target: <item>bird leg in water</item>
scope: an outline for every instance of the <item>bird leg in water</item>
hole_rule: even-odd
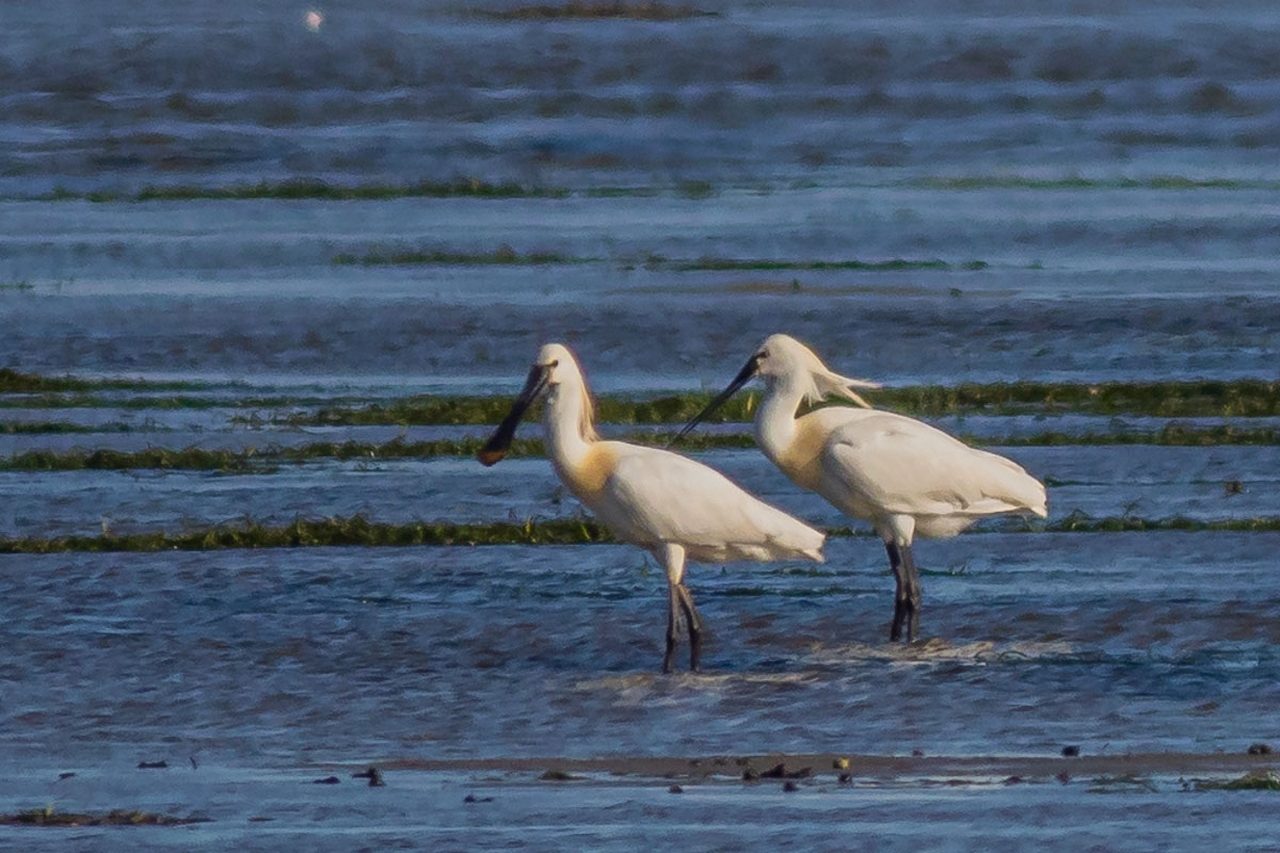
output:
[[[686,586],[682,583],[676,587],[680,605],[686,621],[690,643],[690,670],[696,673],[699,669],[702,632],[702,623],[693,602],[691,594]]]
[[[899,546],[891,541],[886,541],[886,547],[896,582],[894,615],[890,635],[891,642],[901,640],[904,623],[907,629],[907,642],[914,642],[917,638],[922,595],[921,586],[911,550],[909,545]]]
[[[702,621],[694,605],[691,594],[683,582],[669,586],[669,613],[663,669],[663,673],[670,673],[674,670],[675,654],[679,639],[681,620],[685,623],[688,630],[690,646],[690,671],[699,671],[702,630]]]
[[[675,651],[679,638],[679,627],[682,613],[688,630],[690,643],[690,670],[698,671],[701,645],[702,624],[689,591],[683,582],[686,554],[684,547],[674,543],[665,543],[655,552],[666,570],[669,586],[669,615],[663,669],[664,674],[674,670]]]

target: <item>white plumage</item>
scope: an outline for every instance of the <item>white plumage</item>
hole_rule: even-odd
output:
[[[1045,487],[1017,464],[998,455],[970,447],[928,424],[898,414],[870,409],[853,388],[879,387],[875,383],[844,377],[829,370],[807,347],[787,335],[771,335],[724,392],[682,430],[685,434],[747,382],[759,375],[767,387],[755,420],[756,439],[763,452],[796,484],[819,494],[847,515],[869,522],[885,542],[897,583],[891,639],[899,639],[905,623],[908,641],[917,638],[921,592],[911,548],[914,536],[947,537],[957,534],[983,516],[1026,511],[1042,517],[1047,514]],[[828,407],[795,417],[802,402],[817,402],[831,395],[842,396],[866,408]]]
[[[538,398],[545,396],[544,427],[547,451],[559,480],[620,540],[651,551],[665,568],[669,586],[669,614],[664,672],[673,669],[680,611],[684,614],[690,637],[691,670],[699,667],[701,623],[683,578],[686,558],[698,561],[805,559],[821,561],[825,534],[750,495],[718,471],[667,450],[599,439],[594,427],[592,404],[584,378],[573,354],[561,344],[543,346],[518,400],[478,457],[485,465],[493,465],[503,457],[524,411]]]

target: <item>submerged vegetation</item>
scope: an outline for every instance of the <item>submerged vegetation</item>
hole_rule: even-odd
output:
[[[874,406],[917,416],[1043,414],[1133,415],[1163,417],[1255,417],[1280,415],[1280,383],[1257,380],[1237,380],[1228,382],[1200,381],[1153,383],[1104,383],[1095,385],[1027,382],[886,388],[863,393]],[[511,398],[416,396],[359,407],[322,407],[311,413],[295,413],[282,420],[290,425],[473,425],[498,423],[510,408]],[[712,393],[693,392],[640,399],[607,395],[597,398],[599,421],[608,423],[631,424],[682,424],[702,410],[712,398]],[[757,397],[750,392],[733,397],[709,421],[736,424],[751,420]]]
[[[0,554],[38,554],[72,552],[141,552],[314,547],[381,547],[523,545],[583,545],[615,542],[607,530],[594,519],[570,518],[465,524],[437,522],[382,523],[360,516],[313,519],[297,518],[285,526],[269,526],[249,519],[241,523],[179,533],[149,532],[44,538],[26,537],[0,538]],[[1038,533],[1195,532],[1280,532],[1280,518],[1270,517],[1208,521],[1179,517],[1158,520],[1127,517],[1093,518],[1076,514],[1056,522],[999,527],[1003,532]],[[871,532],[842,527],[826,531],[834,537],[873,536]],[[982,535],[983,527],[968,535]]]
[[[626,19],[648,21],[673,21],[701,17],[714,17],[717,13],[698,9],[685,5],[675,5],[649,0],[626,2],[622,0],[570,0],[562,5],[549,5],[545,4],[520,6],[508,9],[484,10],[479,14],[498,20],[559,20]]]
[[[359,201],[417,197],[438,198],[460,197],[505,199],[522,198],[564,198],[569,192],[561,188],[528,186],[514,182],[493,183],[473,178],[459,178],[448,181],[421,181],[404,184],[366,184],[350,186],[335,185],[319,179],[301,178],[276,182],[264,181],[223,186],[179,185],[147,186],[133,193],[122,193],[102,190],[79,194],[60,187],[49,194],[31,198],[36,201],[88,201],[94,203],[133,202],[161,202],[207,200],[302,200]]]
[[[208,817],[192,816],[184,817],[122,809],[113,810],[104,814],[94,814],[57,811],[50,807],[11,814],[0,814],[0,825],[7,826],[87,827],[106,826],[178,826],[211,821]]]
[[[909,259],[897,258],[879,261],[853,259],[839,260],[745,259],[705,257],[696,259],[672,259],[658,254],[649,254],[636,258],[617,258],[617,262],[627,269],[642,265],[647,269],[677,272],[746,271],[837,271],[884,272],[915,270],[981,270],[988,266],[986,262],[977,260],[956,264],[939,259]],[[360,254],[346,252],[334,255],[330,262],[336,265],[382,266],[387,265],[559,265],[603,263],[605,258],[576,256],[544,251],[521,254],[508,245],[504,244],[490,252],[461,251],[439,248],[371,248]]]
[[[897,258],[880,261],[867,261],[855,259],[828,261],[813,260],[809,261],[769,259],[740,259],[706,257],[691,261],[668,261],[667,266],[676,271],[829,271],[844,270],[863,271],[948,270],[954,269],[977,270],[986,268],[987,264],[982,261],[972,261],[957,265],[938,259],[914,260]]]
[[[597,259],[573,257],[552,252],[519,253],[504,243],[492,252],[459,252],[440,249],[420,250],[409,249],[391,250],[372,249],[362,255],[343,253],[331,258],[334,265],[363,265],[367,266],[390,265],[535,265],[539,266],[590,263]]]
[[[371,547],[580,544],[612,541],[607,532],[594,520],[574,519],[476,524],[433,523],[422,521],[398,524],[377,522],[358,516],[312,520],[299,518],[284,526],[272,527],[249,520],[239,525],[225,525],[203,530],[174,534],[161,532],[48,538],[0,538],[0,553],[121,552],[351,546]]]
[[[1225,791],[1280,791],[1280,776],[1274,771],[1269,770],[1261,772],[1252,772],[1238,778],[1225,781],[1213,781],[1203,780],[1196,782],[1194,789],[1204,791],[1208,790]]]
[[[1172,175],[1160,175],[1143,178],[1088,178],[1077,175],[1055,178],[1043,178],[1015,175],[974,175],[968,176],[922,178],[912,182],[915,187],[937,190],[961,190],[1017,189],[1038,190],[1083,190],[1106,189],[1129,190],[1257,189],[1272,190],[1280,189],[1280,182],[1264,180],[1243,180],[1228,178],[1209,178],[1201,179]]]
[[[197,383],[152,381],[137,379],[89,379],[72,376],[49,376],[21,372],[8,368],[0,368],[0,394],[80,393],[114,391],[166,391],[187,390],[208,387]]]
[[[285,465],[328,460],[373,462],[379,460],[474,456],[484,445],[486,438],[470,437],[409,441],[399,437],[385,442],[315,442],[292,447],[271,446],[263,448],[223,449],[150,447],[133,451],[106,449],[32,450],[0,458],[0,471],[34,471],[127,470],[137,469],[210,471],[222,473],[270,473]],[[1245,430],[1224,426],[1197,429],[1171,424],[1160,431],[1078,434],[1046,432],[1031,435],[981,438],[961,436],[969,445],[1008,447],[1139,445],[1185,446],[1280,445],[1280,428]],[[755,448],[756,442],[750,433],[693,433],[682,438],[675,449],[686,452]],[[509,452],[512,457],[538,457],[545,454],[541,438],[515,438]],[[629,442],[661,447],[669,445],[673,431],[631,433],[619,437]],[[58,431],[100,432],[88,428]],[[0,434],[8,431],[0,424]]]

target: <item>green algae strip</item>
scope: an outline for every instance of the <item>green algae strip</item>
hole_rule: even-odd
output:
[[[418,521],[403,523],[376,522],[361,516],[318,519],[297,518],[284,526],[269,526],[252,521],[178,533],[156,532],[46,538],[0,538],[0,554],[42,554],[76,552],[141,552],[318,547],[368,547],[534,545],[578,545],[612,543],[616,540],[594,519],[574,518],[464,524]],[[1280,532],[1280,516],[1207,521],[1187,518],[1147,519],[1132,517],[1091,518],[1079,514],[1051,523],[1029,523],[1003,528],[1000,532],[1013,533]],[[844,527],[827,530],[831,537],[873,537],[871,532]],[[981,528],[970,535],[982,535]]]
[[[209,471],[224,473],[272,473],[284,465],[296,465],[314,461],[367,461],[475,456],[485,444],[484,437],[409,441],[399,438],[380,443],[353,441],[311,443],[294,447],[223,449],[149,447],[139,450],[90,449],[62,451],[32,450],[0,458],[0,471],[55,472],[59,471],[151,469]],[[1221,446],[1280,446],[1280,429],[1242,430],[1227,426],[1196,429],[1173,425],[1157,432],[1077,435],[1049,432],[1017,437],[980,438],[961,436],[965,442],[973,446],[1006,447],[1108,446],[1144,445],[1200,447]],[[747,433],[713,434],[695,433],[681,439],[675,450],[686,453],[756,448],[755,436]],[[511,444],[511,457],[541,457],[545,452],[540,438],[518,438]],[[666,448],[674,433],[656,432],[619,436],[622,441]]]
[[[80,827],[115,826],[178,826],[209,822],[210,818],[194,815],[185,817],[132,810],[118,809],[102,814],[94,814],[56,811],[50,807],[9,814],[0,814],[0,825],[9,826]]]
[[[996,189],[1055,190],[1237,190],[1260,190],[1275,191],[1280,189],[1280,182],[1265,180],[1243,180],[1227,178],[1194,178],[1172,175],[1159,175],[1142,178],[1115,177],[1111,178],[1088,178],[1076,175],[1052,178],[1043,178],[1015,175],[970,175],[947,177],[928,177],[910,181],[911,186],[923,189],[964,191]]]
[[[1260,417],[1280,415],[1280,381],[1255,379],[1148,382],[1065,383],[1023,382],[889,387],[863,393],[876,407],[918,416],[1040,414],[1134,415],[1164,417]],[[311,412],[298,412],[273,418],[272,422],[300,426],[329,425],[482,425],[499,423],[511,406],[511,397],[418,395],[374,403],[304,397],[209,396],[212,384],[44,376],[0,368],[0,408],[71,408],[188,409],[211,408],[264,409],[312,408]],[[714,395],[708,391],[645,396],[604,395],[597,398],[599,421],[624,424],[681,424],[702,410]],[[733,397],[711,421],[716,422],[743,422],[751,419],[759,393],[749,392]],[[107,397],[102,394],[134,391],[138,396]]]
[[[320,179],[300,178],[281,181],[264,181],[223,186],[183,185],[147,186],[133,193],[102,190],[81,193],[59,188],[48,194],[25,198],[32,201],[87,201],[92,203],[193,201],[200,200],[292,200],[377,201],[401,198],[477,198],[500,199],[533,198],[563,198],[569,195],[567,189],[526,185],[514,182],[490,182],[472,178],[463,178],[447,181],[421,181],[403,184],[364,184],[349,186],[331,184]]]
[[[20,372],[9,368],[0,368],[0,394],[81,393],[115,391],[141,391],[160,392],[193,391],[212,387],[206,383],[190,382],[172,382],[137,379],[90,379],[68,375],[56,376]]]
[[[1166,417],[1259,417],[1280,415],[1280,382],[1244,379],[1228,381],[1074,384],[1028,382],[889,388],[862,392],[875,407],[917,416],[1043,414],[1132,415]],[[293,426],[346,425],[496,425],[509,410],[512,398],[415,396],[361,407],[326,406],[310,413],[297,413],[283,417],[280,422]],[[626,424],[682,424],[704,409],[714,394],[701,392],[658,396],[644,399],[608,395],[597,397],[597,418],[599,422]],[[754,391],[731,398],[708,422],[737,423],[751,421],[759,396]]]
[[[1263,772],[1252,772],[1240,777],[1224,781],[1206,780],[1198,780],[1195,784],[1195,790],[1202,791],[1280,791],[1280,778],[1275,771],[1268,770]]]
[[[60,421],[0,421],[0,434],[9,435],[40,435],[127,433],[134,431],[135,427],[119,422],[91,425]]]
[[[372,266],[395,265],[465,265],[469,266],[502,265],[518,266],[523,265],[541,266],[583,264],[597,262],[601,259],[570,256],[552,252],[535,252],[520,254],[504,243],[492,252],[471,253],[436,249],[419,250],[413,249],[372,249],[362,255],[347,253],[335,255],[330,261],[336,265],[357,265]]]
[[[834,271],[845,270],[871,272],[918,270],[979,270],[987,268],[988,263],[975,260],[957,264],[937,259],[892,259],[880,261],[869,261],[854,259],[827,261],[819,260],[702,258],[690,260],[672,259],[660,255],[651,254],[635,258],[618,258],[613,260],[628,270],[642,264],[646,269],[679,272],[716,271]],[[504,244],[492,252],[471,252],[437,248],[371,248],[362,254],[346,252],[331,257],[331,264],[342,266],[360,265],[368,266],[453,265],[483,266],[490,265],[576,265],[607,262],[606,258],[569,255],[546,251],[521,254]]]
[[[647,0],[636,2],[626,2],[619,0],[571,0],[561,5],[540,4],[519,6],[509,9],[479,10],[477,14],[496,20],[511,21],[604,20],[624,19],[629,20],[669,22],[704,17],[716,17],[719,13],[697,9],[686,5],[675,5]]]
[[[982,261],[971,261],[960,264],[953,264],[940,259],[915,260],[898,258],[879,261],[868,261],[856,259],[825,261],[814,260],[762,259],[742,259],[705,257],[696,260],[654,262],[679,272],[700,271],[829,271],[848,270],[869,272],[919,270],[950,270],[955,269],[976,270],[985,269],[988,265]]]
[[[466,524],[415,522],[395,524],[375,522],[359,516],[313,520],[298,518],[286,525],[274,527],[249,521],[242,524],[173,534],[164,532],[63,537],[47,539],[23,538],[0,538],[0,553],[124,552],[191,551],[235,549],[350,546],[373,547],[507,545],[556,545],[585,544],[612,541],[605,530],[593,520],[577,519]]]

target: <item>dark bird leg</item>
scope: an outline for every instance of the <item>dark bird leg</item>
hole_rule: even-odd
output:
[[[679,609],[682,603],[680,599],[677,586],[673,585],[669,587],[669,604],[668,623],[666,635],[666,646],[662,671],[669,674],[674,670],[675,653],[679,637]]]
[[[907,642],[913,642],[918,638],[919,620],[919,612],[921,608],[922,590],[910,546],[906,545],[900,547],[892,541],[886,541],[886,548],[896,581],[894,614],[890,635],[891,642],[901,640],[904,624],[907,632]]]
[[[692,596],[683,582],[686,554],[684,547],[674,543],[664,543],[653,551],[662,563],[667,573],[669,594],[669,605],[666,647],[663,664],[663,673],[671,673],[674,668],[676,646],[679,640],[679,627],[682,612],[687,626],[690,642],[690,667],[692,671],[698,671],[701,646],[702,623],[694,605]]]
[[[682,583],[675,587],[688,629],[690,644],[690,670],[694,672],[699,671],[702,634],[702,621],[695,607],[691,594],[686,586]]]

